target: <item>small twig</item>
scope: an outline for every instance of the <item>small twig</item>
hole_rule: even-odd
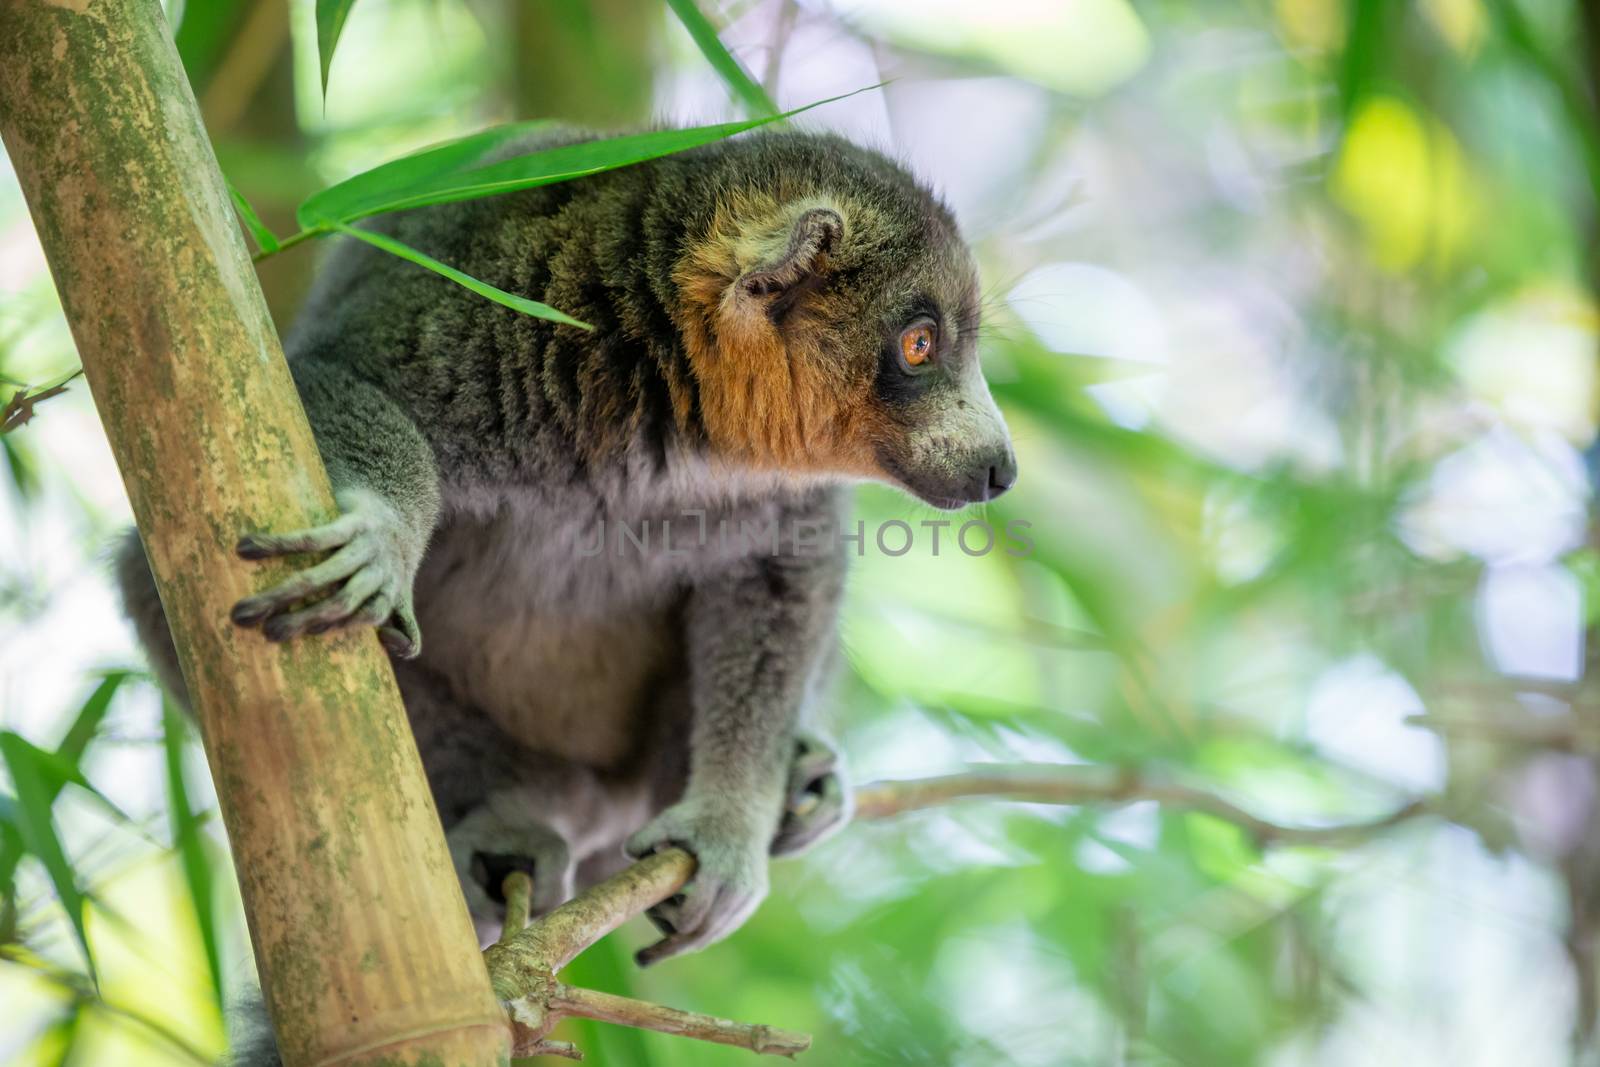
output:
[[[513,1056],[519,1058],[542,1056],[554,1056],[579,1061],[584,1060],[584,1054],[572,1042],[544,1039],[531,1043],[525,1047],[515,1046]]]
[[[507,874],[502,883],[502,893],[505,900],[506,913],[500,938],[502,942],[525,928],[530,921],[531,903],[534,886],[531,876],[526,872],[518,870]]]
[[[807,1050],[811,1044],[810,1035],[758,1024],[745,1024],[705,1014],[685,1011],[631,998],[558,984],[552,996],[551,1009],[563,1015],[587,1018],[745,1048],[757,1053],[792,1057]]]
[[[798,5],[796,0],[783,0],[775,21],[768,58],[760,83],[763,89],[772,100],[776,101],[782,54],[793,31],[798,15]]]
[[[634,916],[678,891],[692,875],[696,861],[683,849],[671,848],[640,860],[613,877],[594,886],[531,923],[526,929],[487,948],[484,954],[496,995],[503,1001],[512,1001],[547,983],[578,954]]]
[[[1261,845],[1329,845],[1361,839],[1428,811],[1426,804],[1416,800],[1376,820],[1321,826],[1287,826],[1259,818],[1223,797],[1195,788],[1151,779],[1136,770],[1082,765],[996,765],[947,776],[917,780],[880,782],[863,787],[856,795],[856,819],[880,819],[969,798],[998,798],[1055,805],[1126,804],[1150,800],[1168,808],[1201,812],[1238,825]]]
[[[36,405],[66,392],[69,383],[83,373],[81,367],[43,386],[31,388],[25,387],[17,389],[0,413],[0,434],[8,433],[28,423],[34,417]]]
[[[679,891],[693,875],[695,860],[686,852],[675,847],[647,857],[523,927],[532,882],[516,872],[503,885],[509,914],[502,938],[483,953],[494,989],[512,1021],[518,1055],[541,1053],[580,1058],[576,1049],[547,1037],[562,1017],[579,1016],[792,1057],[810,1047],[809,1035],[757,1024],[745,1024],[558,983],[556,973],[580,953],[632,917]],[[1261,819],[1228,800],[1201,789],[1155,780],[1137,770],[1089,766],[1036,764],[977,767],[966,773],[918,780],[879,782],[857,792],[855,819],[882,819],[963,799],[985,797],[1058,805],[1125,804],[1150,800],[1170,808],[1203,812],[1240,826],[1262,845],[1333,845],[1363,839],[1432,810],[1418,799],[1377,820],[1324,826],[1287,826]]]
[[[287,237],[280,239],[278,247],[270,251],[258,251],[252,255],[252,263],[259,263],[304,241],[325,235],[329,232],[327,228],[319,225],[310,227],[299,231]]]
[[[1495,715],[1465,717],[1417,714],[1406,717],[1405,722],[1442,734],[1472,736],[1497,744],[1520,744],[1535,747],[1580,752],[1593,752],[1600,748],[1600,724],[1568,714],[1544,717]]]

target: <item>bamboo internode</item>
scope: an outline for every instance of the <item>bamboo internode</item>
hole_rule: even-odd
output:
[[[388,663],[371,631],[275,646],[228,623],[230,605],[287,572],[287,564],[246,564],[232,554],[241,533],[301,528],[333,517],[332,495],[158,0],[7,0],[0,4],[0,132],[22,185],[150,557],[202,732],[236,861],[264,988],[286,1064],[429,1064],[487,1067],[507,1059],[510,1036],[486,975]]]

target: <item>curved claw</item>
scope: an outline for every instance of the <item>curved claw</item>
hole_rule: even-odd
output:
[[[387,651],[399,658],[412,659],[419,655],[422,647],[422,636],[412,608],[409,603],[403,602],[396,605],[386,624],[378,627],[378,636]]]

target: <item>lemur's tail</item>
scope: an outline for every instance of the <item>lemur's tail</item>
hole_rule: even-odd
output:
[[[136,530],[130,528],[119,539],[113,550],[113,565],[125,612],[134,625],[138,639],[165,689],[181,704],[187,707],[187,692],[178,662],[177,653],[146,555]]]
[[[248,997],[237,1002],[229,1014],[229,1025],[232,1032],[232,1048],[223,1063],[224,1067],[281,1067],[282,1062],[272,1028],[259,992],[253,991]]]

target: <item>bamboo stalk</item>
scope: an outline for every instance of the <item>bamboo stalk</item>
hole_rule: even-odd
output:
[[[232,603],[286,573],[286,564],[246,564],[232,555],[237,537],[251,530],[300,528],[334,516],[331,493],[158,0],[5,0],[0,3],[0,131],[31,210],[154,570],[201,727],[234,854],[265,992],[286,1065],[428,1064],[485,1067],[506,1062],[510,1036],[487,979],[387,660],[370,631],[274,645],[227,622]]]

